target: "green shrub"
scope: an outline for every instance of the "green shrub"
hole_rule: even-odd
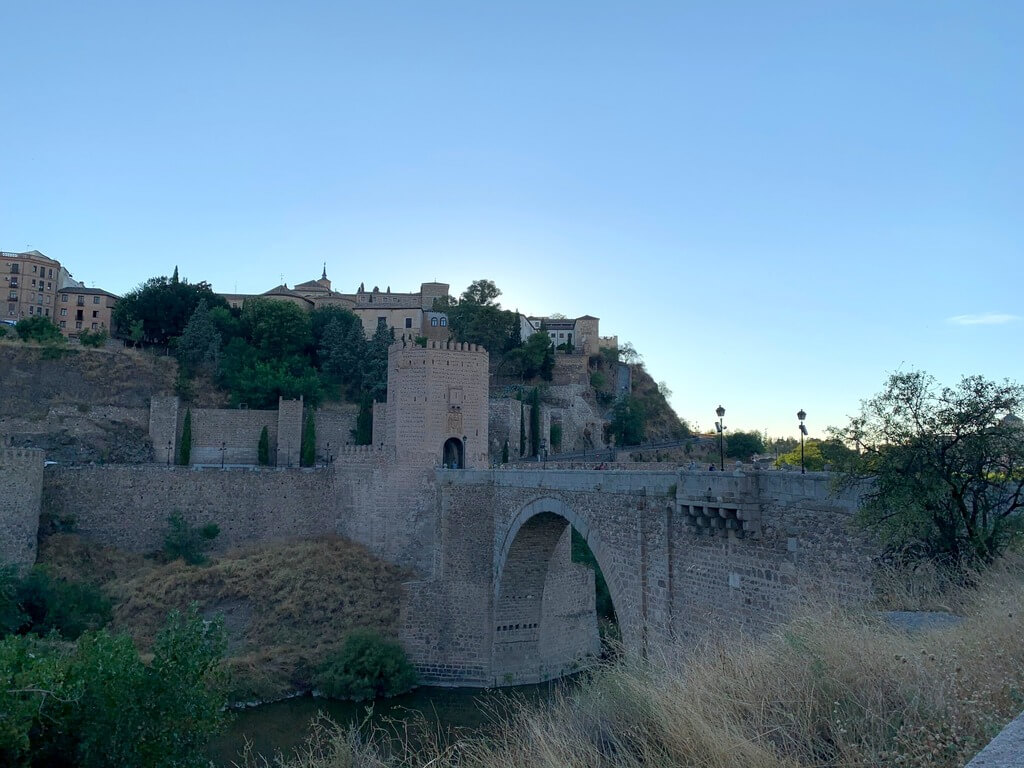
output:
[[[112,618],[111,603],[98,588],[92,585],[78,582],[69,582],[53,578],[44,568],[36,566],[18,586],[16,591],[18,607],[26,618],[19,630],[45,636],[55,631],[66,640],[77,640],[85,631],[98,629],[106,625]]]
[[[88,347],[97,348],[103,346],[109,337],[108,333],[104,328],[96,331],[84,330],[79,335],[79,340],[81,344]]]
[[[59,329],[50,319],[37,315],[19,320],[14,328],[21,341],[32,341],[40,343],[64,343],[64,338]]]
[[[8,327],[4,325],[0,325],[0,339],[4,338],[8,333]]]
[[[208,765],[205,750],[209,737],[220,731],[225,723],[226,685],[220,662],[224,649],[224,631],[220,622],[206,623],[193,608],[185,617],[173,612],[154,644],[152,663],[143,665],[130,637],[101,631],[85,633],[74,647],[27,637],[11,637],[0,641],[0,679],[8,683],[0,686],[0,765],[99,768],[103,766],[148,766],[164,768]]]
[[[326,695],[333,698],[360,700],[393,696],[407,691],[416,686],[416,673],[398,642],[386,640],[377,633],[369,630],[356,630],[348,636],[341,651],[326,660],[314,677],[314,685]]]
[[[18,597],[19,580],[18,575],[13,566],[3,565],[0,569],[0,637],[15,632],[27,622],[27,617],[21,609]]]
[[[270,464],[270,453],[268,427],[264,426],[261,432],[258,445],[258,463],[262,466],[266,466]]]
[[[219,527],[216,523],[210,522],[199,528],[190,525],[179,513],[175,512],[168,517],[169,530],[164,539],[163,554],[169,560],[181,558],[187,563],[194,565],[206,563],[205,551],[209,549],[211,543],[220,533]]]

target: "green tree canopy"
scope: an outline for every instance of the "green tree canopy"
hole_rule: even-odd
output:
[[[214,317],[205,300],[201,298],[177,343],[176,352],[182,372],[190,376],[202,369],[216,371],[219,364],[222,336],[217,327]]]
[[[173,338],[181,335],[201,300],[205,300],[208,308],[229,307],[224,299],[213,292],[209,284],[202,282],[193,284],[177,279],[177,268],[171,279],[164,276],[151,278],[140,286],[127,293],[114,307],[112,321],[118,334],[134,340],[133,323],[141,323],[141,341],[160,344],[166,344]]]
[[[646,434],[646,412],[643,402],[638,398],[632,395],[623,395],[617,399],[613,409],[612,419],[608,427],[608,432],[614,439],[617,446],[627,446],[638,445],[642,443]]]
[[[761,453],[764,449],[762,436],[756,432],[735,431],[729,434],[725,440],[725,456],[743,461],[749,461],[754,454]]]
[[[861,523],[878,532],[890,549],[907,557],[920,557],[943,561],[956,568],[991,563],[1022,530],[1024,501],[1024,430],[1014,416],[1024,406],[1024,388],[1012,382],[997,383],[978,376],[964,377],[956,387],[940,387],[932,377],[922,372],[892,374],[881,393],[862,402],[860,413],[834,435],[856,449],[843,467],[846,485],[866,483],[860,517]]]
[[[59,343],[65,341],[59,329],[49,318],[38,315],[20,319],[15,326],[15,332],[22,341],[30,341],[40,343]]]

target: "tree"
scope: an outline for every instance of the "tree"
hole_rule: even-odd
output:
[[[22,341],[41,343],[60,343],[65,340],[58,327],[48,318],[38,315],[34,315],[18,321],[14,330]]]
[[[501,463],[503,464],[507,464],[509,460],[509,445],[508,440],[505,440],[502,448]]]
[[[613,409],[613,415],[607,431],[615,440],[616,445],[621,446],[641,445],[645,437],[646,429],[646,412],[643,402],[634,395],[624,395],[618,398]]]
[[[216,326],[205,299],[201,299],[197,305],[177,342],[176,353],[182,373],[189,377],[201,370],[216,371],[218,367],[222,342],[222,337]]]
[[[540,456],[541,421],[539,389],[534,387],[531,396],[530,431],[530,444],[531,456]]]
[[[372,431],[373,423],[372,398],[369,393],[364,393],[360,401],[360,406],[353,436],[356,445],[368,445],[372,444],[373,436]]]
[[[222,620],[206,621],[193,606],[185,615],[173,612],[153,645],[151,663],[142,663],[129,635],[114,635],[105,630],[85,633],[74,646],[28,637],[9,637],[0,642],[0,714],[0,764],[15,766],[74,766],[97,768],[114,765],[171,768],[206,765],[205,748],[210,737],[221,730],[226,721],[226,678],[220,662],[226,647]]]
[[[246,334],[263,359],[283,360],[292,357],[305,355],[313,340],[310,314],[300,307],[290,302],[270,299],[255,298],[245,300],[242,308],[241,321]]]
[[[192,424],[191,410],[187,409],[183,424],[181,439],[179,449],[179,465],[186,466],[190,464],[192,441]]]
[[[920,371],[891,375],[881,393],[861,403],[860,414],[852,418],[847,426],[832,433],[855,450],[842,468],[844,485],[864,485],[859,521],[878,534],[891,551],[907,558],[929,558],[959,569],[987,564],[1000,554],[1024,526],[1024,430],[1014,415],[1024,404],[1024,388],[1012,382],[997,383],[978,376],[964,377],[956,387],[939,387],[932,377]]]
[[[729,434],[725,441],[725,454],[730,458],[747,461],[755,454],[763,452],[764,446],[760,433],[752,432],[736,431]]]
[[[370,396],[372,400],[386,401],[387,391],[387,376],[388,354],[389,349],[394,340],[394,330],[381,323],[377,328],[367,347],[362,369],[362,387]]]
[[[520,457],[525,456],[526,450],[526,435],[525,414],[525,410],[521,391],[518,399],[520,399],[519,450]]]
[[[345,313],[353,316],[353,322],[342,316],[333,317],[327,325],[320,329],[317,350],[318,363],[325,380],[343,396],[351,400],[357,400],[362,386],[362,372],[367,355],[368,347],[362,324],[352,313]],[[317,337],[317,329],[314,323],[314,337]]]
[[[261,432],[258,444],[258,463],[262,466],[266,466],[270,464],[270,452],[268,428],[264,426],[261,431]]]
[[[495,299],[502,294],[493,281],[486,279],[480,279],[472,282],[462,294],[460,299],[464,303],[479,306],[491,306],[500,308]]]
[[[516,367],[524,381],[540,376],[550,381],[554,363],[554,353],[552,344],[548,334],[541,332],[536,332],[529,337],[525,343],[509,352],[507,356],[508,362]]]
[[[227,308],[227,301],[213,292],[209,284],[202,282],[192,284],[187,281],[177,280],[175,274],[171,279],[164,276],[151,278],[118,301],[113,310],[113,324],[119,334],[127,332],[132,341],[165,344],[173,338],[181,335],[200,301],[205,300],[209,308],[222,307]],[[141,337],[136,338],[136,323],[141,323]]]
[[[315,410],[311,407],[306,409],[306,413],[305,424],[302,433],[300,455],[300,466],[311,467],[315,465],[316,461],[316,439],[315,416]]]

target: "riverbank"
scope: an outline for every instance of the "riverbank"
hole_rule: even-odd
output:
[[[763,637],[674,649],[653,661],[623,660],[597,669],[578,689],[556,695],[550,706],[514,706],[491,731],[450,742],[415,733],[396,744],[394,738],[369,726],[360,730],[319,722],[302,753],[276,764],[296,768],[319,768],[356,764],[392,768],[430,764],[432,768],[509,768],[526,765],[541,768],[645,768],[698,765],[713,768],[793,768],[860,765],[960,768],[1024,707],[1024,558],[1013,554],[988,572],[975,589],[946,592],[940,603],[964,619],[955,626],[929,632],[907,633],[866,612],[852,613],[821,607]],[[249,768],[267,764],[252,754],[242,764]]]

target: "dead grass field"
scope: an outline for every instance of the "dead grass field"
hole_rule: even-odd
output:
[[[363,547],[339,538],[323,538],[238,550],[219,557],[204,566],[186,566],[181,560],[165,564],[89,543],[72,534],[56,534],[43,541],[38,559],[57,575],[98,584],[114,602],[113,628],[129,632],[145,653],[170,610],[183,608],[195,601],[206,616],[223,615],[229,638],[229,664],[233,673],[233,699],[242,701],[265,700],[308,688],[310,672],[356,628],[372,628],[387,636],[396,636],[403,571],[370,555]]]

